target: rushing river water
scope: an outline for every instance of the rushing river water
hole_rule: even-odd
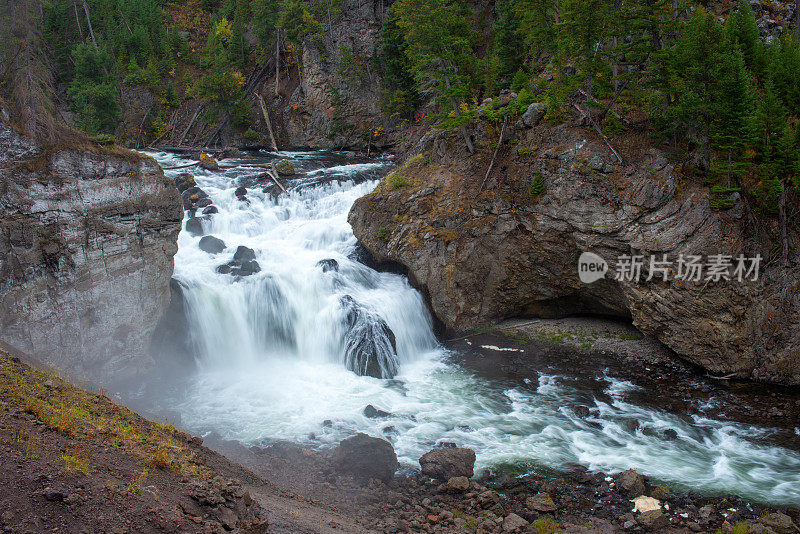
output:
[[[292,196],[275,199],[261,190],[271,182],[255,180],[264,170],[242,166],[246,162],[270,161],[270,154],[220,162],[223,169],[213,172],[194,169],[195,179],[220,211],[203,223],[205,234],[222,238],[227,248],[216,255],[201,251],[198,237],[181,231],[174,275],[183,286],[198,364],[177,407],[187,428],[197,432],[212,431],[250,445],[285,439],[325,447],[359,431],[391,440],[402,464],[415,465],[418,458],[440,440],[475,449],[478,468],[555,469],[578,463],[607,473],[633,467],[676,488],[737,494],[772,504],[800,504],[800,453],[770,441],[771,429],[697,416],[687,417],[632,402],[633,384],[597,370],[597,379],[602,395],[594,395],[566,375],[539,373],[531,379],[503,380],[476,372],[437,342],[422,298],[401,275],[376,272],[353,259],[357,244],[346,218],[353,201],[371,190],[392,161],[326,152],[287,152],[280,155],[293,161],[299,177],[288,182]],[[357,375],[346,368],[348,312],[346,303],[356,303],[363,314],[389,326],[396,339],[397,376],[390,380]],[[229,262],[240,244],[253,249],[261,271],[241,278],[216,272],[217,266]],[[186,163],[172,154],[153,154],[165,167]],[[362,411],[370,404],[391,414],[382,418],[367,418]],[[571,408],[579,404],[592,406],[592,416],[580,418]],[[320,260],[336,259],[338,269],[323,270]],[[247,186],[247,201],[240,200],[234,192],[242,184]],[[674,429],[678,438],[664,439],[663,429]]]

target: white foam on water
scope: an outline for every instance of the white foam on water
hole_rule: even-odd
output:
[[[401,462],[411,466],[438,441],[450,441],[476,450],[478,470],[506,465],[531,469],[560,468],[577,462],[597,471],[617,472],[631,467],[676,487],[699,491],[735,493],[774,504],[800,504],[800,453],[766,443],[773,430],[700,417],[684,417],[626,402],[626,395],[638,386],[600,373],[611,401],[596,400],[575,388],[569,377],[541,374],[537,379],[511,384],[480,377],[450,362],[447,352],[437,344],[423,300],[401,275],[376,272],[348,258],[357,244],[346,217],[353,202],[376,186],[376,181],[358,183],[357,176],[384,168],[387,162],[337,162],[327,168],[301,171],[316,182],[327,174],[336,180],[307,188],[274,202],[258,188],[248,189],[249,203],[240,202],[234,193],[240,176],[259,173],[242,167],[211,172],[192,167],[196,180],[220,211],[203,224],[206,233],[222,239],[228,248],[214,257],[198,249],[200,238],[181,231],[174,275],[185,288],[192,332],[197,346],[198,372],[191,378],[186,398],[179,406],[185,424],[194,431],[216,431],[224,437],[252,444],[284,439],[330,446],[357,431],[391,439]],[[392,381],[357,375],[344,367],[345,318],[340,302],[347,295],[388,325],[396,337],[398,373]],[[215,272],[216,267],[231,260],[239,244],[254,249],[261,272],[239,279]],[[318,152],[281,153],[298,164],[314,166]],[[392,415],[372,420],[362,414],[368,403]],[[171,154],[153,154],[165,167],[185,163]],[[323,272],[316,262],[335,258],[340,272]],[[590,416],[579,418],[571,407],[590,404]],[[664,439],[667,428],[676,431],[677,439]],[[488,350],[509,350],[487,345]]]

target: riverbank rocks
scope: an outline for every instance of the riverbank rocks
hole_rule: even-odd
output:
[[[551,512],[556,511],[557,507],[549,493],[539,493],[525,500],[526,507],[537,512]]]
[[[217,254],[225,250],[226,246],[223,240],[213,236],[205,236],[200,239],[199,246],[200,249],[210,254]]]
[[[456,477],[452,477],[446,482],[445,490],[451,493],[462,493],[468,491],[470,487],[470,482],[468,477],[464,476],[458,476]]]
[[[511,513],[505,517],[502,522],[502,528],[503,532],[508,533],[519,533],[524,531],[530,523],[515,513]]]
[[[202,169],[214,171],[219,169],[219,165],[217,161],[212,157],[204,153],[201,153],[200,160],[199,164]]]
[[[646,478],[632,469],[629,469],[617,475],[616,480],[617,484],[632,497],[637,497],[643,495],[646,490]]]
[[[390,443],[382,439],[369,436],[363,433],[359,433],[354,436],[343,440],[334,451],[332,460],[335,467],[339,470],[353,475],[359,478],[366,479],[374,478],[386,483],[392,479],[399,465],[394,449]]]
[[[476,458],[475,453],[472,449],[464,448],[450,448],[446,449],[434,449],[423,455],[419,460],[422,473],[432,478],[443,481],[447,481],[454,477],[472,477]]]

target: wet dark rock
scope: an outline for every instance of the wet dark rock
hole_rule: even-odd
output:
[[[421,457],[419,461],[421,467],[422,473],[432,478],[445,481],[458,476],[472,477],[476,455],[473,450],[466,448],[455,448],[453,449],[433,449]]]
[[[391,437],[395,437],[399,435],[399,431],[394,426],[390,425],[382,428],[382,433],[386,435]]]
[[[383,418],[391,416],[391,413],[376,408],[370,404],[365,407],[363,411],[364,416],[368,418]]]
[[[374,478],[388,483],[393,477],[399,465],[394,449],[388,441],[360,433],[342,441],[333,453],[333,464],[339,470],[365,479]]]
[[[677,432],[673,429],[665,429],[663,433],[665,439],[669,441],[675,440],[678,436]]]
[[[393,378],[398,370],[395,335],[382,318],[359,304],[351,296],[347,295],[340,299],[340,304],[345,312],[345,364],[348,369],[361,376],[370,376],[376,378]]]
[[[237,274],[241,276],[248,276],[260,272],[260,266],[254,259],[249,261],[243,262],[241,266],[238,270],[238,272],[232,272],[233,274]]]
[[[181,174],[174,177],[174,182],[179,192],[182,193],[191,187],[196,185],[193,175],[189,174]]]
[[[212,203],[211,199],[206,197],[202,198],[201,198],[197,201],[196,206],[199,208],[204,208],[211,205]]]
[[[324,259],[319,261],[316,265],[322,268],[323,272],[333,271],[338,272],[339,270],[339,264],[337,260],[333,259]]]
[[[202,212],[205,215],[209,215],[218,213],[219,211],[217,207],[212,205],[208,205],[210,206],[205,207]]]
[[[235,191],[235,195],[239,198],[244,197],[247,195],[247,191],[246,187],[242,186],[239,186]]]
[[[200,240],[199,244],[199,248],[205,252],[212,254],[217,254],[225,250],[226,246],[223,240],[213,236],[203,236]]]
[[[584,418],[589,417],[590,413],[590,411],[588,407],[581,405],[574,407],[573,410],[574,412],[577,417]]]
[[[646,478],[632,469],[629,469],[624,471],[617,476],[617,483],[630,497],[637,497],[643,495],[646,490]]]
[[[195,236],[203,235],[204,232],[201,219],[194,217],[187,220],[186,225],[186,230],[191,234]]]
[[[328,419],[327,419],[323,421],[322,426],[326,428],[329,428],[333,426],[333,424],[332,420]]]
[[[224,265],[221,265],[216,268],[216,272],[222,274],[230,274],[232,270],[231,266],[227,264],[222,264]]]
[[[636,420],[627,420],[629,421],[625,421],[624,426],[627,431],[631,433],[633,433],[637,430],[639,429],[639,422]]]
[[[256,259],[256,255],[254,250],[248,247],[244,246],[239,246],[236,251],[234,255],[234,261],[241,262],[250,261]]]
[[[218,155],[218,159],[240,158],[244,157],[243,152],[238,149],[233,147],[223,149]]]
[[[446,449],[453,449],[457,448],[457,447],[456,443],[447,441],[440,441],[435,444],[435,448]]]

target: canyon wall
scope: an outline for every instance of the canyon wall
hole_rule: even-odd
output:
[[[493,148],[487,126],[475,126],[476,155],[468,156],[459,137],[447,132],[430,132],[416,148],[418,154],[391,174],[373,192],[357,201],[348,217],[358,239],[380,261],[401,263],[428,298],[433,313],[452,331],[463,332],[515,316],[559,317],[578,314],[598,314],[629,319],[644,333],[660,340],[683,358],[717,374],[788,384],[800,384],[800,269],[797,221],[787,231],[792,245],[789,269],[783,269],[773,223],[759,223],[740,201],[728,211],[712,210],[708,189],[648,144],[631,139],[619,147],[624,162],[620,162],[590,129],[571,125],[536,124],[543,113],[534,109],[511,129],[487,178]],[[758,280],[706,280],[706,270],[699,281],[676,281],[674,269],[680,255],[701,255],[704,262],[717,255],[762,257]],[[593,252],[609,262],[610,270],[603,279],[587,285],[578,278],[578,258],[584,252]],[[644,264],[638,280],[616,279],[614,271],[621,255],[642,255]],[[662,259],[665,253],[674,264],[668,280],[657,274],[649,280],[649,258]]]
[[[173,258],[182,218],[181,201],[177,190],[153,159],[122,149],[106,149],[80,139],[62,148],[44,148],[11,128],[6,110],[0,110],[0,307],[0,339],[51,364],[69,375],[105,383],[126,381],[151,368],[154,363],[148,349],[153,330],[169,303]]]

